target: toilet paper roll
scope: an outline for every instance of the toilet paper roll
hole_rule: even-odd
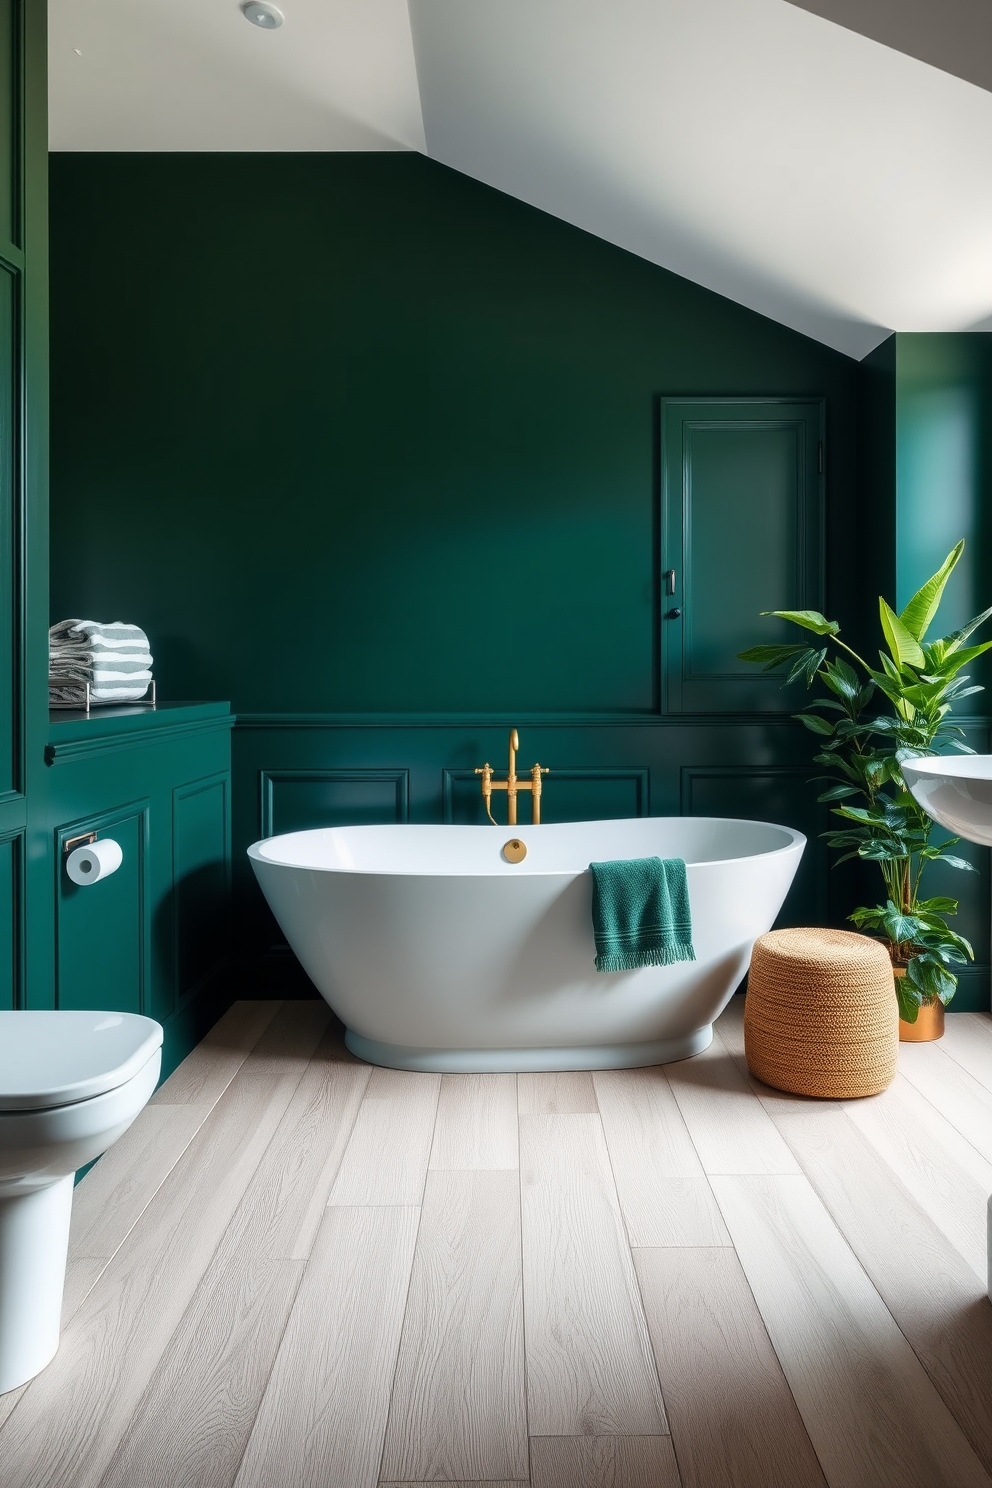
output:
[[[102,839],[90,844],[76,848],[69,855],[66,861],[66,870],[71,881],[80,886],[89,885],[109,876],[119,868],[123,859],[123,852],[119,843],[112,839]]]

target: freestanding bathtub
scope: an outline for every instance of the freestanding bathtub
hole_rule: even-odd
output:
[[[687,817],[610,820],[522,827],[398,825],[314,829],[262,840],[247,849],[258,881],[288,941],[325,1000],[347,1025],[347,1047],[366,1061],[401,1069],[461,1072],[617,1068],[680,1060],[704,1049],[712,1039],[712,1025],[747,969],[754,939],[771,927],[789,889],[806,843],[802,834],[782,826],[742,820]],[[696,961],[615,974],[595,972],[589,862],[653,855],[686,859]],[[511,863],[502,851],[509,841],[526,844],[524,861]]]

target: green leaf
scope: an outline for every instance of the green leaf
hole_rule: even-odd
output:
[[[922,640],[936,613],[948,578],[963,552],[965,544],[963,538],[951,551],[940,568],[911,599],[898,619],[903,627],[917,643]]]
[[[824,669],[823,679],[825,684],[840,697],[852,702],[857,701],[860,690],[858,679],[853,669],[842,658],[838,658],[833,664]]]
[[[834,724],[829,721],[814,714],[803,713],[794,715],[795,720],[800,722],[812,732],[819,735],[833,736],[835,729]]]
[[[826,657],[826,650],[804,649],[803,653],[795,662],[788,676],[786,685],[796,680],[803,679],[807,688],[811,686],[820,666]]]
[[[977,871],[974,865],[962,858],[955,855],[942,853],[938,851],[931,859],[933,861],[941,861],[956,869],[966,871]]]
[[[803,645],[759,645],[737,654],[737,658],[743,661],[763,665],[765,671],[772,669],[806,649]]]
[[[904,977],[896,977],[895,982],[896,995],[899,1007],[899,1015],[902,1020],[911,1024],[917,1021],[918,1011],[924,1000],[924,996],[910,980],[908,974]]]
[[[900,669],[911,666],[923,669],[926,665],[924,656],[916,636],[910,632],[884,599],[879,598],[879,606],[881,623],[886,642],[893,660]]]
[[[824,803],[847,798],[861,794],[856,786],[839,784],[831,787],[817,797],[817,802]]]
[[[957,914],[959,906],[959,901],[952,898],[939,896],[926,900],[917,901],[916,908],[917,913],[932,914]]]
[[[992,607],[990,607],[975,617],[962,628],[939,641],[931,643],[935,649],[940,648],[942,655],[942,659],[953,652],[982,624],[992,615]]]
[[[810,610],[800,611],[780,611],[760,612],[764,616],[777,617],[798,625],[819,635],[835,635],[839,633],[840,627],[838,623],[827,619],[819,612]]]
[[[939,668],[939,676],[945,679],[955,676],[961,669],[977,657],[992,648],[992,640],[978,645],[953,652]]]

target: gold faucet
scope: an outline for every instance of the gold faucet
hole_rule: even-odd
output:
[[[481,788],[486,811],[491,823],[496,825],[491,809],[491,795],[493,790],[506,790],[508,801],[508,825],[517,825],[517,795],[519,791],[530,791],[532,803],[532,824],[540,824],[540,804],[542,788],[542,775],[550,772],[548,768],[535,764],[530,771],[530,780],[519,780],[516,773],[516,753],[519,748],[519,738],[517,728],[512,728],[509,735],[509,759],[507,780],[493,780],[493,770],[489,763],[475,769],[475,773],[482,776]]]

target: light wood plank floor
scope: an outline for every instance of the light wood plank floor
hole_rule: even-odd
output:
[[[339,1026],[320,1003],[237,1003],[76,1191],[60,1353],[38,1379],[0,1399],[0,1480],[5,1488],[394,1488],[430,1483],[500,1488],[992,1488],[992,1307],[984,1294],[985,1203],[992,1184],[992,1015],[951,1014],[943,1043],[901,1048],[899,1077],[887,1093],[865,1102],[821,1102],[785,1096],[752,1079],[743,1056],[742,1002],[734,999],[705,1054],[674,1066],[603,1074],[451,1076],[372,1070],[345,1051]]]

